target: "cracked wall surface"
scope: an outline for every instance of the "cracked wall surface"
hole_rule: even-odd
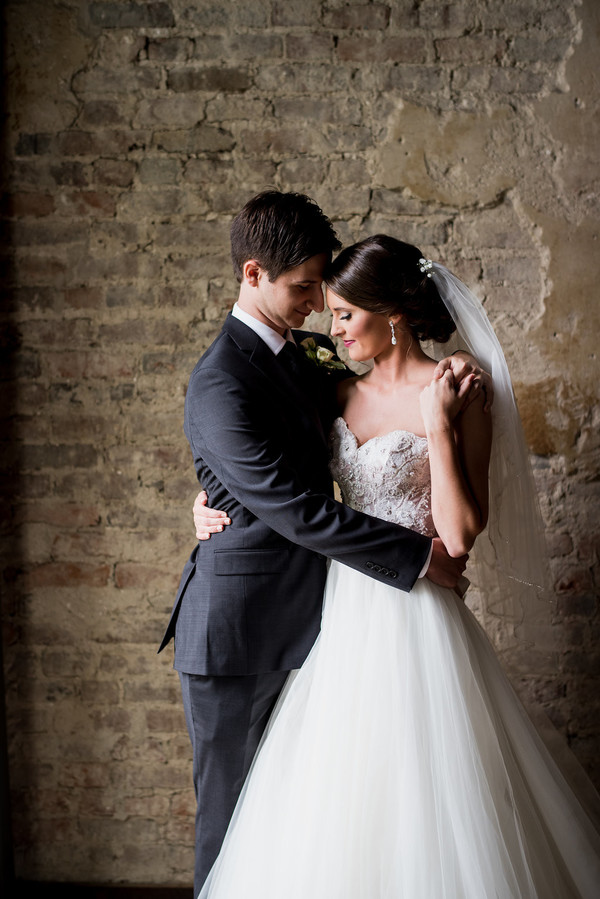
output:
[[[453,269],[482,298],[506,350],[536,474],[547,531],[554,599],[540,628],[538,643],[553,646],[550,658],[533,648],[528,666],[512,666],[512,677],[526,699],[547,713],[599,786],[598,553],[598,366],[599,100],[597,63],[600,9],[595,0],[384,0],[375,3],[346,0],[151,0],[5,0],[3,191],[3,444],[6,503],[2,607],[16,862],[18,876],[44,880],[186,884],[191,882],[193,813],[190,752],[170,652],[155,656],[182,566],[193,545],[190,510],[196,487],[182,422],[184,392],[191,367],[216,334],[237,293],[229,259],[228,231],[231,218],[252,194],[267,186],[309,193],[325,208],[345,244],[380,230],[404,238]]]

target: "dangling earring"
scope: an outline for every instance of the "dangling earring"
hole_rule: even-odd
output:
[[[394,347],[397,343],[397,340],[395,335],[395,331],[394,322],[390,320],[389,325],[390,323],[391,333],[391,343]]]

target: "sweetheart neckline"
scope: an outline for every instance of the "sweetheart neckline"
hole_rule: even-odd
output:
[[[341,421],[345,428],[348,434],[352,437],[355,442],[357,449],[361,449],[371,442],[388,437],[394,434],[406,434],[418,440],[422,440],[427,442],[427,438],[406,429],[398,428],[381,435],[375,435],[362,443],[360,443],[358,439],[345,420],[342,416],[338,416],[337,420]]]

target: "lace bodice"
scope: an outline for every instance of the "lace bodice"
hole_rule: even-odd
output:
[[[428,536],[435,536],[431,510],[430,472],[427,439],[399,429],[375,438],[360,445],[342,417],[333,422],[330,440],[331,454],[330,470],[334,479],[339,485],[343,501],[355,509],[404,526]]]

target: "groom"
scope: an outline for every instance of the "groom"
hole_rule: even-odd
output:
[[[335,384],[349,372],[309,360],[297,344],[310,335],[319,346],[334,348],[324,335],[296,332],[310,312],[323,310],[322,278],[326,265],[340,246],[330,221],[313,201],[302,195],[268,190],[249,201],[231,225],[231,245],[234,270],[240,285],[238,300],[219,335],[192,371],[185,403],[185,432],[191,447],[198,479],[210,497],[211,505],[226,512],[232,522],[217,540],[199,542],[185,566],[171,618],[159,650],[175,637],[175,666],[180,675],[186,720],[193,748],[193,775],[197,798],[195,885],[198,894],[219,851],[233,809],[266,724],[289,671],[302,665],[319,631],[327,557],[408,592],[423,571],[435,582],[454,587],[467,562],[449,558],[440,542],[350,509],[333,499],[326,439],[335,411]]]

